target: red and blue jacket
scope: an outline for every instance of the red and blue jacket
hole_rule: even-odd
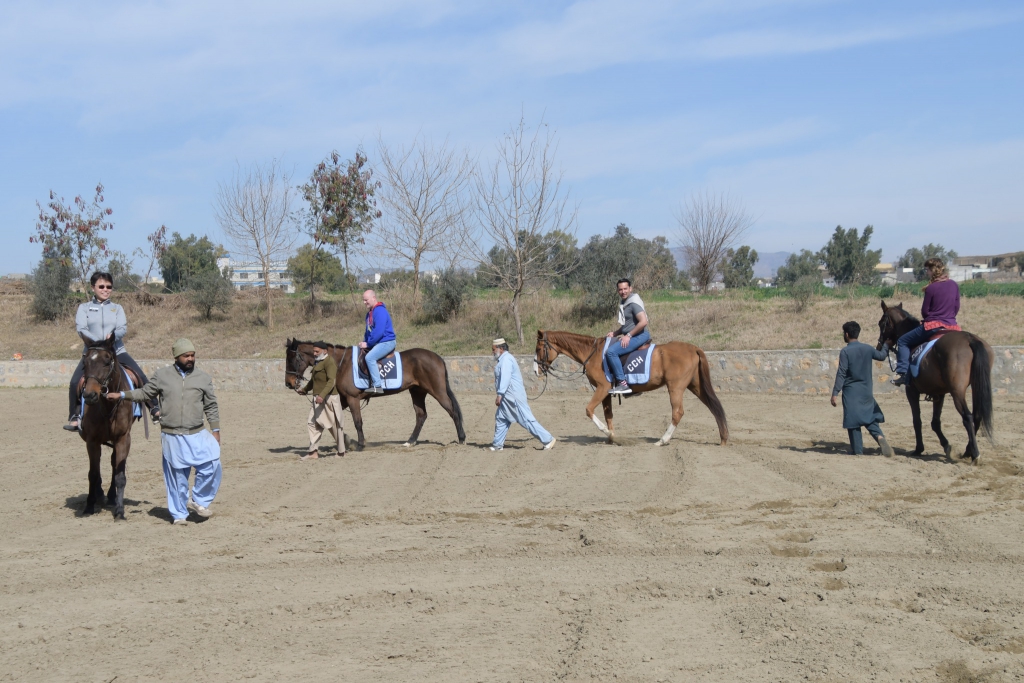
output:
[[[396,337],[390,316],[384,304],[379,301],[375,307],[368,312],[366,318],[366,327],[364,335],[364,340],[370,348],[381,342],[394,341]]]

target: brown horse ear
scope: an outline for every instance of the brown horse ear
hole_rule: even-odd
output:
[[[537,334],[537,338],[539,341],[543,339],[543,331],[538,329]]]
[[[114,334],[113,332],[107,336],[103,343],[106,346],[112,349],[115,343]]]
[[[884,300],[885,299],[881,300],[881,308],[883,312],[885,312],[889,309],[888,308]]]
[[[901,302],[895,307],[902,311],[903,309],[903,303]]]

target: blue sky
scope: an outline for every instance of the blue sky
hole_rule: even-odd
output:
[[[695,191],[727,192],[758,218],[745,241],[763,252],[821,247],[835,226],[874,226],[886,259],[930,240],[969,254],[1024,249],[1024,7],[1019,2],[736,0],[685,2],[429,2],[421,0],[217,3],[181,2],[10,2],[0,5],[0,224],[5,238],[0,273],[29,271],[40,253],[29,241],[38,209],[51,189],[69,200],[103,182],[115,224],[111,245],[128,252],[162,223],[174,232],[219,235],[211,206],[218,182],[228,179],[235,165],[281,157],[299,182],[332,148],[349,157],[362,144],[371,155],[378,135],[391,144],[408,144],[418,133],[454,144],[487,161],[497,139],[523,112],[530,123],[543,119],[558,133],[558,160],[579,209],[580,240],[625,221],[637,234],[673,236],[678,205]]]

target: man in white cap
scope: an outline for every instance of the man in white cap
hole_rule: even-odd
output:
[[[312,343],[315,361],[310,379],[305,386],[297,391],[300,395],[305,395],[312,391],[314,395],[307,421],[309,440],[309,447],[306,455],[301,456],[299,460],[310,460],[319,458],[318,446],[325,429],[329,430],[337,443],[337,456],[344,456],[346,450],[343,426],[343,410],[336,384],[337,370],[337,363],[328,353],[328,345],[322,341]]]
[[[124,399],[141,402],[160,397],[162,406],[161,437],[164,475],[170,514],[174,525],[186,524],[189,511],[204,519],[211,516],[210,505],[216,496],[221,480],[219,411],[210,375],[195,368],[195,348],[189,340],[182,338],[173,343],[172,351],[176,363],[158,369],[142,388],[129,391],[107,393],[107,399],[113,401]],[[194,486],[189,500],[189,477],[193,467],[196,471]],[[211,431],[206,431],[203,426],[204,414]]]
[[[492,353],[496,361],[495,370],[496,409],[494,439],[489,451],[501,451],[508,431],[513,422],[520,424],[544,444],[544,450],[552,449],[556,439],[539,424],[529,407],[524,384],[518,364],[508,349],[508,344],[502,337],[492,341]]]

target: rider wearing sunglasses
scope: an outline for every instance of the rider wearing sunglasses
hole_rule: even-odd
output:
[[[115,340],[115,350],[119,364],[129,368],[139,377],[140,385],[148,381],[145,374],[135,360],[128,354],[122,341],[127,329],[127,322],[123,307],[116,304],[110,300],[113,288],[111,274],[106,272],[93,272],[90,281],[94,296],[92,300],[79,305],[76,315],[76,327],[79,335],[88,340],[97,341],[105,339],[112,334]],[[78,431],[80,420],[80,409],[79,384],[84,372],[84,363],[81,359],[73,374],[69,389],[69,422],[63,428],[70,431]],[[159,420],[159,403],[154,401],[149,405],[151,414],[155,420]]]

